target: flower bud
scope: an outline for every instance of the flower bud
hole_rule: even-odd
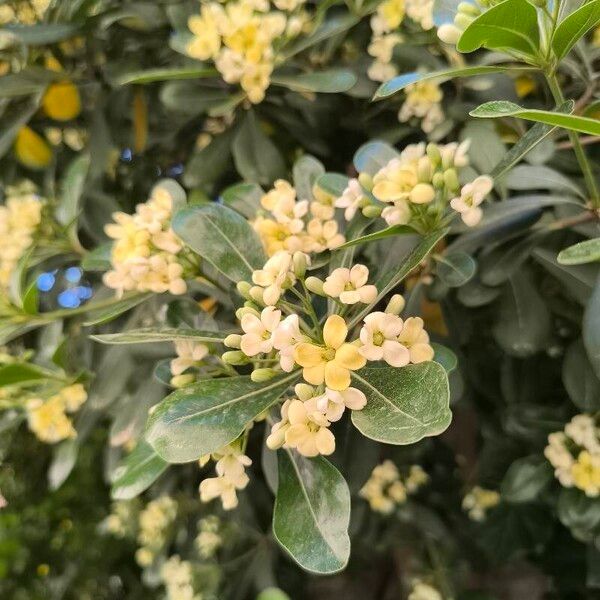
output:
[[[282,447],[285,442],[285,434],[288,427],[290,426],[286,427],[282,427],[274,431],[272,430],[270,434],[267,438],[266,443],[267,447],[272,450],[276,450]]]
[[[236,350],[234,351],[229,351],[224,353],[221,358],[226,364],[235,365],[242,365],[247,363],[248,359],[246,355],[240,351]]]
[[[438,145],[433,143],[429,143],[426,148],[426,152],[433,166],[436,166],[440,164],[442,160],[440,150]]]
[[[365,172],[359,174],[358,179],[358,180],[362,187],[368,191],[371,191],[373,187],[373,180],[371,175]]]
[[[431,181],[432,173],[432,162],[428,156],[424,156],[419,159],[417,166],[417,172],[419,181],[427,183]]]
[[[427,204],[431,202],[435,197],[435,191],[432,185],[425,183],[419,183],[414,187],[410,193],[410,201],[416,204]]]
[[[446,44],[455,45],[458,41],[462,33],[460,29],[453,24],[443,24],[438,28],[437,33],[439,39]]]
[[[394,294],[390,299],[386,308],[385,307],[385,312],[390,314],[399,315],[403,310],[406,304],[405,300],[403,296],[399,294]]]
[[[481,13],[479,8],[473,4],[469,2],[460,2],[457,7],[457,12],[478,17]]]
[[[173,387],[177,388],[181,388],[187,385],[194,383],[195,379],[195,374],[181,374],[171,378],[170,383]]]
[[[260,314],[257,310],[250,306],[244,306],[236,310],[236,318],[240,321],[245,314],[252,314],[260,318]]]
[[[240,348],[241,340],[242,336],[238,334],[230,334],[225,338],[224,342],[223,342],[226,347],[238,349]]]
[[[378,206],[370,204],[362,209],[362,214],[367,218],[376,218],[380,217],[382,212],[382,208]]]
[[[439,189],[443,188],[445,184],[444,179],[443,173],[439,172],[435,173],[432,179],[432,184],[435,189]]]
[[[475,17],[464,13],[458,12],[454,18],[454,22],[456,26],[464,31],[475,19]]]
[[[305,401],[311,399],[314,395],[314,390],[313,386],[303,383],[301,383],[296,385],[294,389],[297,396],[300,400]]]
[[[256,383],[266,382],[273,378],[278,372],[271,368],[260,368],[254,370],[251,374],[251,380]]]
[[[449,169],[444,172],[444,182],[447,189],[454,192],[460,190],[460,185],[457,173],[455,169]]]
[[[250,296],[253,301],[260,305],[264,305],[264,301],[263,297],[264,293],[264,289],[259,286],[254,286],[250,288],[249,293]]]
[[[295,275],[299,278],[304,278],[306,270],[310,263],[309,257],[304,253],[300,251],[296,251],[293,256],[293,270]]]
[[[323,289],[324,282],[316,277],[311,276],[306,279],[305,284],[308,290],[316,294],[321,296],[325,296]]]
[[[239,281],[236,285],[237,290],[240,295],[246,299],[250,299],[250,289],[252,288],[252,284],[246,281]]]

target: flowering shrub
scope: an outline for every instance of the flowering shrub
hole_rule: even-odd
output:
[[[0,594],[2,598],[165,598],[169,600],[331,598],[435,600],[495,598],[588,598],[600,589],[600,332],[598,139],[600,0],[347,0],[205,0],[53,2],[17,0],[0,5]]]

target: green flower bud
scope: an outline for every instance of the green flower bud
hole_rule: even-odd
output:
[[[362,187],[368,191],[371,191],[373,187],[373,180],[371,175],[365,172],[364,173],[360,173],[358,177],[358,180]]]
[[[309,262],[307,255],[302,252],[298,251],[293,254],[293,270],[295,275],[299,278],[304,278]]]
[[[434,188],[439,189],[443,188],[445,184],[444,182],[444,178],[443,173],[439,172],[438,172],[436,173],[435,173],[432,179],[432,183],[434,187]]]
[[[264,305],[263,294],[264,294],[264,290],[262,287],[258,286],[254,286],[250,289],[249,294],[251,298],[255,302],[260,305]]]
[[[454,19],[454,22],[457,27],[464,30],[475,20],[475,17],[464,13],[457,13]]]
[[[254,370],[251,374],[251,380],[256,383],[266,382],[273,378],[278,372],[271,368],[260,368]]]
[[[370,205],[363,208],[361,212],[367,218],[376,218],[380,217],[382,212],[382,208],[378,206],[370,204]]]
[[[455,192],[460,189],[460,185],[457,173],[455,169],[451,168],[446,170],[443,175],[444,177],[444,181],[446,188],[450,191]]]
[[[426,152],[433,166],[436,166],[440,164],[442,159],[440,151],[438,145],[433,143],[429,143],[426,148]]]
[[[233,351],[229,351],[224,353],[220,358],[226,363],[232,365],[242,365],[248,363],[248,357],[242,352],[238,350]]]
[[[250,295],[249,294],[252,287],[252,284],[248,282],[244,281],[239,281],[236,285],[237,291],[238,291],[240,295],[246,299],[250,299]]]
[[[325,296],[323,289],[324,282],[316,277],[311,276],[306,279],[305,284],[308,290],[316,294],[321,296]]]
[[[301,383],[296,385],[294,389],[297,396],[300,400],[305,401],[311,399],[314,395],[315,390],[314,390],[313,386],[303,383]]]
[[[170,383],[173,387],[177,388],[181,388],[186,386],[195,382],[195,374],[181,374],[171,378]]]
[[[468,2],[460,2],[457,8],[457,12],[476,17],[480,15],[481,13],[480,9],[475,5]]]
[[[254,307],[248,306],[244,306],[236,310],[236,318],[240,321],[245,314],[253,314],[258,317],[260,317],[260,313],[256,310],[255,311]]]
[[[427,183],[431,181],[432,173],[432,161],[428,156],[424,156],[419,159],[417,166],[417,172],[419,181],[422,182]]]
[[[223,342],[226,347],[240,349],[241,339],[242,336],[238,334],[230,334],[225,338],[224,342]]]

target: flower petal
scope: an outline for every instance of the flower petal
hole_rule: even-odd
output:
[[[347,389],[350,384],[350,371],[346,368],[337,364],[333,360],[325,365],[325,380],[326,386],[334,390],[341,391]],[[361,357],[363,361],[366,359]]]
[[[325,343],[328,347],[336,349],[340,347],[344,342],[348,333],[347,325],[342,317],[338,315],[330,315],[324,325],[323,334]]]
[[[335,358],[335,363],[347,369],[354,370],[362,368],[366,363],[366,358],[361,354],[356,346],[352,344],[348,343],[344,344],[337,350]]]

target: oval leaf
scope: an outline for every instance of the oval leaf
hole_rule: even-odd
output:
[[[272,84],[283,86],[295,91],[313,92],[322,93],[339,93],[348,91],[357,83],[357,77],[353,72],[347,69],[330,69],[332,70],[310,73],[302,73],[294,75],[282,74],[276,73],[272,75],[271,80]]]
[[[475,274],[477,267],[475,260],[470,256],[463,252],[459,252],[446,255],[435,258],[438,263],[437,270],[437,275],[444,284],[450,287],[460,287],[468,282]]]
[[[354,166],[359,173],[365,172],[371,175],[375,175],[380,169],[384,167],[393,159],[399,157],[399,153],[390,145],[385,142],[379,141],[371,141],[361,146],[356,152],[353,159]]]
[[[582,328],[584,343],[590,362],[595,372],[596,376],[600,377],[600,276],[596,282],[593,292],[584,313]]]
[[[585,264],[600,260],[600,238],[594,238],[596,239],[587,240],[571,246],[560,252],[557,259],[559,264],[566,265],[574,265]]]
[[[414,443],[425,437],[441,434],[448,426],[452,416],[449,407],[449,385],[445,369],[438,363],[433,361],[399,368],[364,368],[353,374],[354,385],[367,396],[367,404],[361,411],[352,411],[352,423],[367,437],[385,443],[399,445]]]
[[[350,540],[348,534],[348,528],[350,517],[350,492],[344,479],[334,466],[321,456],[311,460],[292,451],[279,451],[278,456],[278,489],[274,507],[273,522],[273,531],[276,539],[281,545],[302,568],[315,573],[326,574],[337,572],[346,566],[350,552]]]

